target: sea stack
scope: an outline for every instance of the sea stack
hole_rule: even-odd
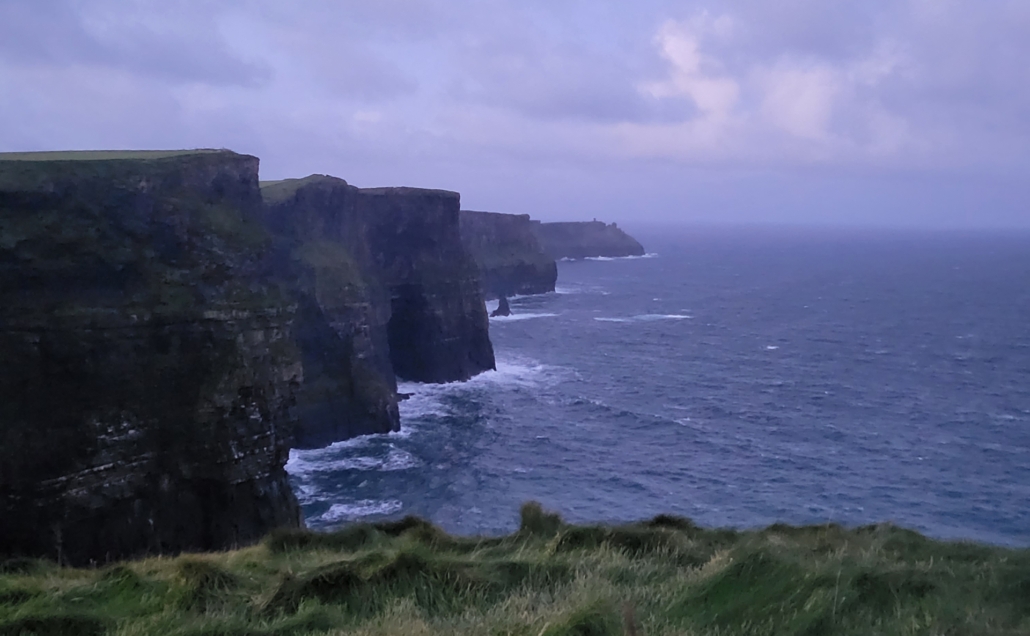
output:
[[[498,307],[489,315],[492,317],[497,317],[499,316],[504,317],[509,316],[512,314],[507,297],[501,295]]]

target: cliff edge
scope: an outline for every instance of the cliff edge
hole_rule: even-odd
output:
[[[306,448],[320,447],[361,435],[395,431],[400,428],[396,380],[390,356],[388,324],[391,317],[389,293],[372,258],[367,238],[368,224],[360,204],[358,190],[342,179],[321,175],[260,184],[265,206],[265,222],[277,239],[277,275],[297,302],[298,310],[293,333],[304,363],[304,382],[298,393],[295,447]]]
[[[358,189],[341,179],[321,174],[304,178],[262,183],[266,225],[277,239],[277,275],[299,306],[293,332],[304,361],[304,382],[298,393],[296,447],[319,447],[364,434],[383,433],[400,428],[396,377],[419,382],[459,382],[495,366],[478,272],[460,238],[457,192],[408,188]]]
[[[368,245],[383,282],[389,291],[391,316],[388,325],[390,356],[397,377],[407,380],[434,383],[461,381],[495,367],[493,346],[489,338],[489,322],[476,263],[462,242],[459,221],[460,196],[456,192],[411,188],[371,188],[360,190],[359,205],[368,223]]]
[[[539,294],[554,291],[557,277],[556,260],[545,252],[536,236],[529,215],[518,215],[462,210],[460,214],[462,240],[479,267],[484,295],[489,299],[518,295]]]
[[[589,222],[565,222],[549,223],[533,222],[533,229],[544,250],[555,259],[578,259],[590,257],[619,257],[644,255],[645,251],[641,244],[618,227],[615,223],[607,224],[597,221]]]
[[[270,239],[259,221],[258,158],[225,151],[155,153],[38,153],[0,155],[0,360],[0,552],[46,556],[79,565],[137,555],[223,549],[256,540],[277,526],[301,526],[300,512],[284,471],[292,430],[294,392],[302,379],[300,357],[289,334],[294,311],[279,288],[268,283]]]

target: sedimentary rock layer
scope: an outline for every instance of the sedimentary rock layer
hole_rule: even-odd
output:
[[[529,215],[516,215],[462,210],[461,215],[461,232],[463,241],[475,260],[480,270],[484,294],[489,299],[528,294],[539,294],[554,291],[557,277],[557,267],[554,259],[543,250],[534,232]]]
[[[279,240],[279,275],[294,294],[299,308],[293,332],[304,359],[305,382],[298,393],[296,446],[304,448],[319,447],[360,435],[387,432],[399,429],[396,380],[390,356],[388,325],[391,316],[390,295],[371,256],[367,238],[368,224],[360,204],[358,190],[344,180],[315,174],[307,178],[262,183],[267,225]]]
[[[269,236],[259,222],[258,159],[225,151],[184,153],[72,153],[0,156],[0,421],[0,552],[44,555],[80,564],[136,555],[225,548],[255,540],[276,526],[300,526],[300,512],[284,471],[292,430],[294,394],[302,379],[302,363],[289,331],[294,314],[286,294],[270,281]]]
[[[391,294],[391,316],[388,326],[390,357],[397,376],[407,380],[438,383],[464,380],[495,367],[493,348],[489,338],[489,323],[476,264],[462,242],[459,221],[459,196],[456,192],[409,188],[360,189],[359,205],[368,223],[368,244],[383,281]]]
[[[548,223],[534,222],[533,227],[535,233],[545,251],[556,259],[568,258],[575,259],[591,257],[618,257],[643,255],[645,251],[641,244],[618,227],[615,223],[607,224],[597,221],[590,222],[570,222]]]
[[[262,189],[266,207],[266,224],[279,240],[281,277],[293,291],[300,310],[293,331],[304,357],[305,382],[298,395],[297,446],[317,447],[359,435],[396,430],[399,425],[395,377],[424,382],[462,381],[495,365],[477,270],[460,240],[457,193],[407,188],[358,189],[334,177],[314,175],[306,178],[264,183]]]

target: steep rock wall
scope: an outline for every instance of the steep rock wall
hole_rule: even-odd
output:
[[[279,239],[279,276],[291,286],[300,310],[292,331],[303,355],[305,382],[298,393],[296,447],[319,447],[360,435],[387,432],[399,429],[396,382],[389,351],[390,295],[372,259],[367,238],[367,224],[360,206],[358,190],[343,180],[327,176],[315,175],[302,179],[262,183],[267,225]]]
[[[477,266],[461,240],[459,220],[459,194],[447,191],[407,188],[360,189],[359,207],[368,223],[368,244],[383,281],[391,294],[391,316],[388,326],[390,357],[397,376],[407,380],[438,383],[464,380],[495,367],[493,348],[489,338],[489,324]]]
[[[267,283],[269,237],[256,219],[260,205],[257,159],[224,151],[183,153],[76,153],[0,156],[0,420],[0,553],[43,555],[79,564],[138,555],[224,548],[256,540],[275,526],[300,526],[300,512],[284,471],[292,432],[294,392],[302,380],[300,358],[289,332],[293,314],[282,291]]]
[[[462,240],[479,267],[484,294],[489,299],[528,294],[539,294],[554,291],[557,278],[556,260],[544,251],[535,235],[529,215],[517,215],[461,210],[460,217]]]
[[[607,224],[597,221],[590,222],[569,222],[549,223],[533,222],[533,229],[544,250],[555,259],[569,258],[576,259],[591,257],[619,257],[644,255],[645,251],[641,244],[618,227],[615,223]]]

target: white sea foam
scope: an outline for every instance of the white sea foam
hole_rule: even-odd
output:
[[[614,322],[618,323],[639,322],[647,322],[663,320],[676,320],[693,319],[693,316],[676,314],[644,314],[630,317],[594,317],[594,320],[602,322]]]
[[[360,500],[345,504],[341,503],[333,504],[330,509],[319,517],[319,521],[330,523],[360,519],[368,516],[392,514],[401,510],[404,505],[398,500]]]
[[[491,320],[497,322],[509,322],[540,318],[555,317],[559,314],[551,313],[520,313],[518,314],[513,314],[509,316],[500,316],[492,317]]]
[[[317,495],[318,491],[317,487],[309,484],[300,484],[296,489],[295,494],[299,503],[303,505],[318,501]]]
[[[442,384],[426,384],[407,382],[399,383],[399,391],[411,395],[408,399],[400,403],[402,430],[410,426],[409,422],[422,418],[446,417],[451,415],[450,398],[492,387],[503,386],[535,387],[554,379],[569,370],[536,363],[535,361],[517,358],[509,358],[496,360],[496,370],[487,371],[476,376],[467,381]]]
[[[350,457],[326,464],[325,469],[335,471],[347,470],[368,471],[382,471],[386,472],[410,469],[419,465],[419,460],[409,453],[392,446],[386,457]]]
[[[635,320],[644,321],[667,320],[675,320],[692,319],[694,316],[675,314],[646,314],[644,315],[633,316]]]
[[[316,449],[292,449],[285,468],[289,475],[299,478],[303,478],[311,474],[339,470],[395,470],[399,468],[384,468],[384,463],[390,462],[395,452],[410,455],[391,446],[391,453],[385,461],[363,456],[354,457],[349,451],[365,448],[377,440],[403,439],[411,435],[413,428],[409,426],[400,431],[383,434],[364,436],[336,443],[324,448]],[[392,465],[396,465],[399,460],[395,460]],[[412,461],[418,461],[411,457]]]
[[[609,293],[599,286],[583,284],[577,284],[570,286],[558,286],[553,293],[557,295],[588,294],[595,294],[608,295]]]
[[[585,257],[584,260],[608,262],[608,261],[631,260],[649,259],[658,257],[658,253],[649,253],[642,255],[635,255],[619,257],[607,257],[603,256],[593,257]]]
[[[770,345],[766,346],[767,351],[768,350],[775,350],[779,349],[779,346],[773,345]]]

